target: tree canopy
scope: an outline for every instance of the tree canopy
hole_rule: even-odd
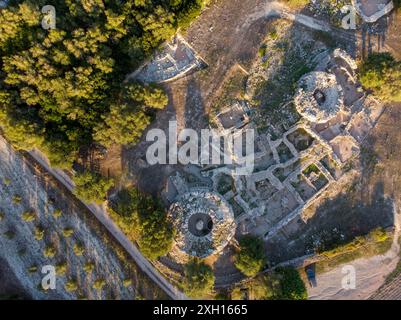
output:
[[[304,283],[300,276],[298,271],[291,267],[287,267],[283,268],[279,268],[275,271],[280,277],[280,288],[281,288],[280,292],[275,299],[288,300],[306,300],[308,295],[307,296],[307,291]]]
[[[363,86],[367,89],[372,90],[374,94],[385,101],[392,102],[401,102],[401,62],[394,59],[390,53],[373,53],[364,61],[363,61],[360,67],[360,80]]]
[[[193,260],[185,265],[184,273],[185,273],[184,281],[183,285],[185,293],[190,297],[195,298],[201,298],[208,294],[212,291],[214,284],[214,274],[212,268],[208,265],[202,262],[195,260]]]
[[[123,2],[116,0],[14,0],[4,9],[0,10],[0,120],[4,134],[17,146],[24,149],[38,147],[51,156],[52,164],[61,167],[70,167],[81,145],[89,145],[94,141],[107,145],[111,143],[135,143],[151,120],[152,108],[161,109],[167,104],[167,96],[158,88],[137,84],[124,85],[125,74],[135,69],[164,41],[170,38],[179,27],[189,23],[188,18],[199,13],[203,0],[128,0]],[[46,30],[41,27],[42,14],[40,9],[45,5],[53,5],[56,10],[56,29]]]
[[[113,200],[111,206],[110,215],[129,238],[133,241],[137,241],[140,248],[144,255],[150,259],[154,260],[168,253],[172,247],[174,234],[175,231],[171,222],[168,218],[167,213],[158,200],[148,195],[143,194],[133,187],[129,189],[122,189]]]
[[[72,178],[76,186],[75,191],[76,196],[77,196],[84,201],[90,203],[100,203],[104,202],[107,192],[113,185],[113,181],[109,179],[103,177],[98,174],[87,171],[83,173],[79,173]]]
[[[150,196],[143,195],[140,199],[138,207],[138,225],[139,235],[138,244],[143,254],[150,259],[154,260],[168,253],[171,249],[173,243],[174,233],[174,229],[167,216],[167,213],[157,199]]]
[[[263,242],[261,239],[250,236],[245,236],[239,240],[240,249],[236,256],[235,262],[235,266],[245,275],[250,277],[255,276],[259,272],[260,272],[266,263],[266,259],[263,246]]]
[[[284,268],[278,268],[263,274],[261,274],[241,285],[234,288],[231,293],[231,298],[235,300],[241,300],[246,298],[252,300],[302,300],[307,299],[307,291],[304,283],[297,270],[291,267]],[[246,289],[247,295],[248,296],[244,297],[244,293],[243,289]]]

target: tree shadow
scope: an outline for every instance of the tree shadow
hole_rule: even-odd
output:
[[[334,246],[351,241],[357,236],[366,235],[372,230],[379,227],[386,228],[394,226],[394,216],[393,199],[389,197],[384,196],[384,186],[382,182],[378,182],[369,196],[365,194],[362,197],[361,186],[357,183],[345,190],[334,198],[325,200],[315,208],[315,214],[306,223],[300,218],[292,223],[296,224],[296,232],[286,233],[285,237],[279,237],[267,243],[267,250],[269,257],[269,261],[275,264],[320,251],[330,249]],[[288,226],[287,230],[293,226]]]
[[[147,128],[138,144],[133,147],[123,147],[121,160],[123,169],[134,182],[141,191],[155,195],[160,195],[166,184],[167,180],[174,172],[182,170],[182,165],[172,163],[168,156],[169,150],[168,146],[169,136],[169,121],[177,121],[177,133],[186,128],[195,130],[200,134],[200,130],[206,128],[208,122],[202,95],[194,74],[190,74],[174,83],[165,85],[166,91],[169,97],[169,103],[166,109],[158,112],[152,124]],[[146,152],[148,148],[153,142],[146,141],[146,134],[153,129],[160,129],[165,132],[167,140],[166,150],[167,156],[167,164],[148,165],[146,157]],[[185,142],[178,142],[178,147]],[[175,137],[170,138],[175,139]]]

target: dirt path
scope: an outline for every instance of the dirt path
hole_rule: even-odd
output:
[[[246,22],[249,27],[253,22],[262,18],[281,18],[296,22],[312,29],[317,30],[324,31],[328,32],[332,30],[330,24],[320,20],[301,14],[296,13],[289,8],[284,4],[280,2],[274,1],[267,1],[265,4],[256,9],[254,13],[250,14]],[[241,26],[246,28],[246,25]]]
[[[399,260],[400,247],[398,243],[398,239],[401,233],[401,212],[395,206],[394,211],[395,230],[393,243],[389,251],[383,255],[358,259],[352,262],[339,266],[328,272],[317,276],[317,286],[314,288],[308,288],[308,295],[310,300],[363,300],[367,299],[382,286],[388,274],[394,270]],[[356,290],[346,290],[342,288],[342,279],[346,275],[342,273],[342,268],[346,265],[350,265],[354,267],[356,272]]]

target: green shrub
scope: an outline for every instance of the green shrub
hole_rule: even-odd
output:
[[[395,60],[390,53],[372,53],[360,66],[360,80],[363,87],[372,91],[379,98],[385,101],[392,102],[401,102],[401,62]]]
[[[214,284],[215,279],[214,274],[212,268],[208,265],[202,262],[196,261],[198,260],[193,260],[185,265],[184,270],[184,275],[183,287],[184,291],[189,297],[196,298],[201,298],[208,294],[212,292]]]
[[[77,290],[78,289],[78,285],[76,281],[74,280],[71,280],[67,281],[64,287],[67,292],[73,292]]]
[[[103,289],[103,288],[106,284],[105,280],[103,279],[98,279],[94,282],[93,287],[94,289],[99,290],[99,291]]]
[[[307,293],[306,287],[297,270],[291,267],[287,267],[283,268],[278,268],[276,271],[281,277],[280,285],[281,289],[281,293],[279,297],[280,299],[291,300],[306,300],[308,296]]]
[[[127,278],[129,279],[124,279],[123,282],[123,286],[127,288],[128,287],[132,286],[132,279]]]
[[[14,195],[12,200],[14,204],[20,204],[22,201],[22,197],[18,195]]]
[[[55,247],[51,245],[47,246],[44,250],[43,255],[44,253],[44,257],[48,258],[52,258],[56,255],[57,251]]]
[[[377,228],[373,230],[368,235],[376,242],[383,242],[389,239],[389,236],[387,232],[382,228]]]
[[[250,236],[245,236],[239,240],[240,249],[235,258],[235,265],[241,272],[247,276],[251,277],[255,275],[260,272],[266,263],[266,259],[264,251],[263,242],[261,239]]]
[[[83,245],[79,244],[74,244],[73,248],[73,252],[74,252],[76,256],[81,256],[83,255],[85,251],[85,247]]]
[[[55,209],[53,212],[53,216],[57,219],[61,217],[62,215],[62,211],[59,209]]]
[[[109,210],[109,214],[131,241],[137,241],[142,253],[149,259],[154,260],[170,251],[173,242],[174,232],[175,232],[172,224],[168,217],[166,212],[158,200],[142,193],[135,189],[124,189],[119,191]]]
[[[31,273],[36,273],[38,271],[38,267],[35,265],[31,265],[33,266],[29,267],[28,272]]]
[[[62,276],[66,274],[67,268],[67,263],[65,262],[60,262],[62,263],[58,263],[55,267],[56,273],[58,276]]]
[[[39,241],[43,239],[44,237],[44,229],[41,227],[36,227],[34,231],[34,234],[35,240]]]
[[[83,270],[88,274],[89,274],[93,271],[95,267],[94,263],[90,262],[88,262],[84,265]]]
[[[259,48],[258,53],[259,57],[263,58],[266,54],[267,50],[267,46],[264,44]]]
[[[74,234],[74,230],[71,228],[67,228],[63,230],[63,233],[64,237],[68,238],[72,236]]]
[[[237,286],[232,290],[231,295],[232,300],[242,300],[246,299],[253,300],[273,300],[278,299],[281,293],[280,280],[277,274],[273,272],[269,272],[268,274],[262,274],[244,283]]]
[[[82,200],[89,203],[96,203],[100,204],[105,201],[106,196],[107,192],[113,185],[113,180],[105,178],[96,173],[86,172],[84,173],[79,173],[74,176],[73,180],[75,184],[75,194]]]
[[[26,222],[32,222],[36,217],[36,213],[32,211],[27,211],[29,212],[24,212],[22,215],[22,219]]]

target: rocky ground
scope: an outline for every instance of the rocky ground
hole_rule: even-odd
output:
[[[14,151],[4,140],[0,139],[0,208],[2,216],[0,223],[0,258],[4,261],[1,265],[8,280],[2,284],[4,294],[16,294],[34,299],[75,299],[79,298],[98,299],[134,299],[138,297],[153,299],[164,296],[156,286],[151,283],[147,277],[143,275],[109,233],[73,195],[38,166],[34,160],[27,155],[22,156]],[[57,272],[56,290],[43,291],[40,285],[43,277],[41,270],[44,265],[54,266]]]

